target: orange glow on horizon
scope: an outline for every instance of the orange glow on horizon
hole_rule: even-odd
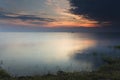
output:
[[[98,27],[101,25],[99,24],[98,23],[93,21],[94,22],[91,21],[81,22],[67,21],[63,21],[49,22],[47,24],[47,22],[41,25],[42,24],[32,24],[32,21],[28,20],[30,21],[24,21],[26,22],[19,20],[10,20],[12,21],[11,23],[8,19],[8,22],[7,20],[3,21],[3,20],[0,22],[7,24],[9,24],[19,26],[21,25],[22,26],[37,27],[42,27],[40,26],[45,27],[50,27],[48,28],[52,27],[50,28],[54,27],[52,28],[57,27]],[[40,22],[38,21],[37,21],[35,22]]]
[[[70,21],[72,22],[66,21],[62,21],[58,22],[52,22],[47,25],[47,27],[82,27],[80,26],[85,27],[95,27],[100,26],[98,24],[94,23],[84,23],[74,22]]]

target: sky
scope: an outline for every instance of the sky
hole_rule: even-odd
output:
[[[119,6],[120,1],[118,0],[0,0],[0,31],[2,31],[4,29],[9,29],[7,30],[14,29],[20,28],[18,27],[25,28],[23,27],[34,28],[38,27],[41,28],[78,28],[83,27],[87,28],[98,27],[109,27],[113,29],[118,29],[120,24],[120,4]]]

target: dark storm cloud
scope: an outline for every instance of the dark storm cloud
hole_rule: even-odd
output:
[[[100,22],[104,22],[108,21],[106,22],[111,22],[111,24],[115,24],[120,25],[120,0],[70,0],[70,3],[73,8],[70,10],[73,14],[82,15],[86,16],[88,18],[96,20]]]
[[[54,19],[46,18],[38,17],[34,15],[23,15],[15,13],[12,13],[6,12],[2,10],[0,10],[0,20],[13,20],[18,19],[24,21],[30,20],[35,21],[35,20],[40,21],[50,22],[54,21]],[[1,9],[2,9],[2,8],[1,7]]]

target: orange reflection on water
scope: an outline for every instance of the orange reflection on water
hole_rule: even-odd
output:
[[[7,46],[6,49],[5,53],[7,54],[11,53],[12,57],[14,54],[14,57],[20,58],[31,59],[34,57],[35,60],[39,60],[43,61],[44,59],[44,62],[53,62],[55,60],[61,61],[65,60],[64,61],[69,59],[69,55],[73,54],[79,51],[81,54],[84,50],[88,50],[87,49],[92,47],[96,45],[96,41],[90,38],[89,37],[89,36],[83,34],[77,33],[33,33],[35,34],[31,33],[16,33],[16,36],[14,33],[5,34],[7,35],[5,36],[10,35],[11,35],[10,39],[8,36],[9,41],[8,39],[7,43],[8,42],[6,46]],[[84,38],[84,36],[86,36],[89,38]]]
[[[79,53],[81,53],[85,50],[87,50],[87,49],[96,45],[96,41],[91,39],[82,39],[78,38],[80,39],[76,39],[70,38],[72,39],[66,38],[68,39],[62,39],[55,42],[55,45],[58,45],[54,48],[58,51],[57,54],[53,55],[58,59],[63,59],[64,60],[70,57],[68,56],[72,54],[73,54],[79,51]]]

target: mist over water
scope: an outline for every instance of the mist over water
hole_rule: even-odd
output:
[[[98,55],[102,53],[113,56],[118,55],[119,55],[118,51],[116,51],[116,54],[113,54],[114,50],[109,48],[110,46],[119,45],[120,45],[120,40],[119,33],[74,33],[54,32],[48,33],[50,32],[43,33],[39,32],[33,33],[35,32],[21,32],[23,33],[17,32],[1,32],[0,35],[0,61],[2,62],[1,67],[8,71],[11,75],[23,76],[28,75],[47,74],[48,72],[50,73],[54,73],[58,71],[58,70],[69,71],[89,71],[93,70],[102,63],[99,56],[95,57],[94,55],[91,56],[92,53],[96,52],[100,53]]]

